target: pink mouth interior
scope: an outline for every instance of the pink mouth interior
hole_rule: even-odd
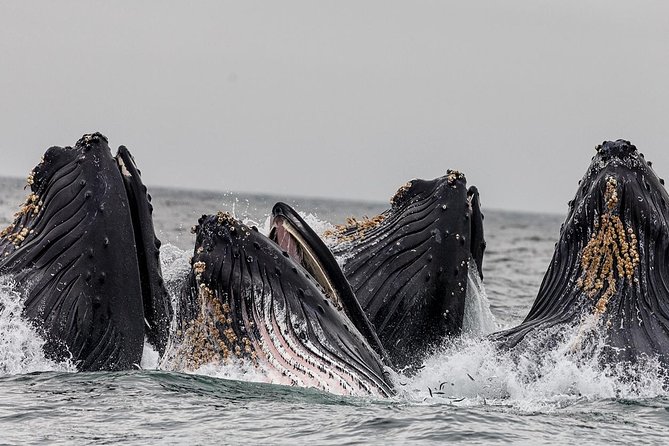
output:
[[[276,239],[276,242],[280,248],[287,252],[291,259],[297,263],[302,264],[303,258],[301,251],[294,237],[285,229],[284,224],[285,219],[279,216],[274,219],[272,231],[273,231]]]

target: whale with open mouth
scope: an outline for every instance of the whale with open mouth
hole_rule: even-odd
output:
[[[133,159],[126,147],[120,148],[115,158],[111,154],[106,137],[97,133],[82,136],[74,147],[50,147],[28,178],[31,193],[15,217],[15,221],[0,233],[0,274],[10,274],[25,291],[24,313],[36,326],[45,337],[45,355],[56,360],[70,359],[82,371],[131,369],[141,361],[145,337],[159,352],[163,351],[167,342],[171,309],[169,298],[163,285],[158,254],[160,243],[154,233],[150,200]]]
[[[179,298],[175,318],[175,332],[160,367],[181,370],[196,370],[203,365],[237,362],[250,363],[267,373],[274,383],[311,387],[338,394],[387,396],[393,394],[393,388],[382,360],[347,316],[347,303],[326,291],[319,282],[320,277],[314,277],[275,243],[252,227],[248,227],[226,213],[202,217],[194,230],[197,234],[192,266]]]
[[[375,330],[357,299],[349,283],[335,258],[322,240],[295,210],[285,203],[279,202],[273,207],[270,233],[269,237],[288,253],[292,259],[304,267],[311,275],[317,279],[330,299],[339,303],[339,307],[343,308],[352,322],[369,343],[372,348],[383,358],[387,365],[392,367],[392,363]]]
[[[469,267],[480,270],[485,246],[478,192],[474,186],[467,190],[465,176],[455,171],[449,171],[446,176],[432,180],[414,180],[401,188],[391,201],[392,207],[377,217],[360,220],[349,219],[348,223],[326,233],[325,237],[332,243],[332,251],[343,263],[343,274],[350,283],[350,289],[370,321],[391,362],[399,369],[418,365],[431,348],[440,344],[446,336],[459,334],[462,328]],[[283,247],[291,253],[290,246],[304,263],[313,265],[313,253],[323,253],[322,243],[296,213],[287,211],[287,206],[279,203],[274,212],[274,228],[285,228],[291,235]],[[335,270],[322,265],[314,269]]]
[[[590,166],[582,180],[561,230],[553,257],[531,310],[520,325],[493,336],[507,348],[527,344],[532,336],[560,326],[575,328],[575,337],[570,342],[574,351],[595,352],[606,362],[635,362],[644,357],[659,357],[665,364],[669,358],[669,213],[667,207],[669,200],[663,181],[657,177],[649,162],[627,141],[605,142],[599,146]],[[595,344],[603,348],[592,349]]]

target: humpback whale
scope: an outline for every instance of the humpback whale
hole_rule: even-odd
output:
[[[172,311],[168,295],[163,285],[158,254],[160,243],[155,234],[151,217],[152,209],[149,196],[132,157],[125,147],[120,148],[116,157],[112,157],[106,136],[96,133],[84,135],[73,147],[50,147],[27,179],[31,192],[10,226],[0,232],[0,274],[10,274],[25,291],[24,313],[45,336],[45,355],[56,360],[70,359],[82,371],[129,369],[140,362],[145,338],[161,353],[165,348]]]
[[[597,152],[584,176],[572,201],[551,261],[531,310],[520,325],[492,336],[505,347],[521,347],[530,343],[533,336],[563,327],[572,327],[576,336],[570,341],[572,350],[587,354],[594,353],[604,362],[636,362],[641,359],[657,357],[666,365],[669,358],[669,213],[667,206],[669,199],[663,181],[656,175],[651,166],[628,140],[605,141],[596,148]]]
[[[355,297],[370,321],[383,347],[396,368],[401,369],[418,365],[429,350],[439,344],[447,335],[458,335],[462,329],[468,272],[469,267],[477,268],[480,274],[485,245],[478,190],[474,186],[467,189],[465,176],[456,171],[448,171],[445,176],[432,180],[413,180],[398,190],[391,200],[391,208],[376,217],[359,220],[352,219],[324,235],[332,244],[332,251],[343,263],[343,272]],[[287,211],[287,205],[279,204],[274,213],[274,226],[289,228],[293,244],[299,247],[298,254],[308,262],[312,252],[323,253],[322,243],[296,213]]]
[[[349,283],[333,255],[322,240],[294,209],[285,203],[280,202],[275,204],[272,210],[272,217],[270,233],[269,237],[290,255],[292,259],[303,266],[323,287],[327,295],[336,302],[341,302],[340,306],[345,310],[348,317],[377,353],[383,358],[385,363],[392,367],[392,363],[376,333],[375,329],[361,307]]]
[[[351,303],[336,299],[338,294],[328,293],[319,282],[319,278],[313,276],[275,243],[252,227],[246,226],[225,212],[201,217],[194,229],[196,240],[191,269],[178,299],[175,317],[175,333],[160,367],[181,370],[195,370],[208,363],[228,363],[239,361],[256,366],[267,373],[275,383],[312,387],[339,394],[387,396],[393,394],[393,387],[382,361],[346,314],[353,314],[347,307]]]

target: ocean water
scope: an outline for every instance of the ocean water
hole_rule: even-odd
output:
[[[240,366],[205,367],[192,375],[158,370],[156,353],[147,348],[140,370],[116,373],[75,373],[71,364],[47,361],[41,352],[42,340],[21,316],[20,297],[10,277],[0,278],[0,444],[271,444],[439,444],[448,443],[491,444],[630,444],[666,444],[669,437],[669,392],[664,388],[661,368],[652,361],[633,370],[603,369],[600,364],[572,357],[566,344],[540,356],[514,357],[496,350],[482,335],[518,323],[529,309],[550,260],[563,216],[487,211],[482,193],[488,246],[483,266],[484,280],[482,285],[475,274],[470,274],[471,291],[466,312],[466,330],[461,338],[447,342],[428,359],[415,377],[396,376],[398,396],[388,399],[342,397],[313,390],[270,384],[258,371]],[[266,229],[272,204],[281,199],[296,207],[319,231],[350,216],[374,215],[386,208],[386,203],[366,203],[152,188],[156,229],[163,242],[161,259],[168,288],[175,291],[185,274],[194,241],[189,229],[201,214],[224,210]],[[26,194],[21,180],[0,178],[0,227],[6,225]],[[638,379],[621,379],[631,373]]]

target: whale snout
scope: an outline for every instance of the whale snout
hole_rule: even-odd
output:
[[[630,141],[619,139],[615,141],[605,141],[600,145],[596,147],[596,149],[601,160],[606,162],[612,159],[618,159],[620,160],[631,157],[638,156],[639,154],[635,145],[631,144]]]

